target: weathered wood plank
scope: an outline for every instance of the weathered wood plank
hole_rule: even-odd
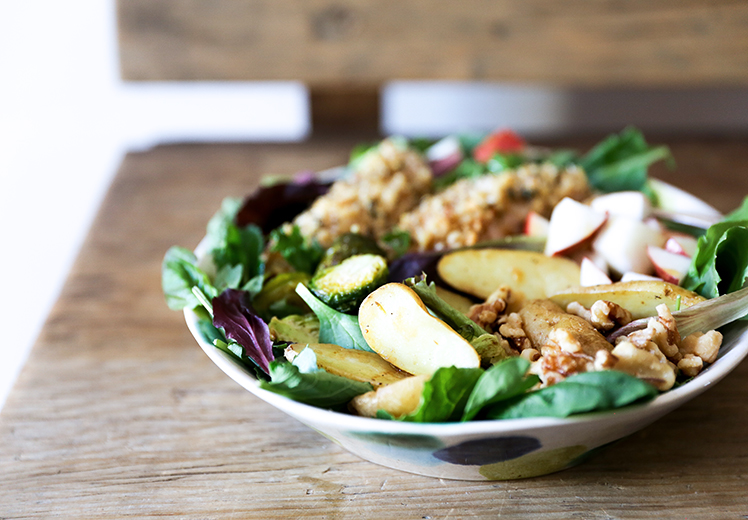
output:
[[[308,168],[319,169],[344,162],[354,141],[337,139],[293,145],[208,145],[170,146],[128,155],[103,205],[60,298],[0,416],[0,518],[284,518],[446,518],[493,517],[553,519],[588,518],[739,518],[748,511],[748,419],[743,408],[748,399],[748,362],[697,399],[579,467],[542,478],[500,483],[453,482],[410,475],[364,462],[247,393],[218,370],[197,347],[178,313],[167,310],[160,292],[159,271],[162,255],[171,244],[193,247],[202,236],[206,222],[226,195],[240,196],[253,188],[262,173],[291,173]],[[745,139],[671,142],[678,170],[657,169],[657,175],[692,190],[724,211],[736,206],[748,190],[748,143]]]
[[[367,1],[217,0],[209,2],[194,0],[119,0],[118,10],[122,75],[129,80],[300,80],[315,86],[350,84],[377,85],[392,79],[494,80],[580,86],[646,86],[745,85],[748,81],[748,3],[736,0],[630,0],[576,0],[564,3],[553,0],[480,0],[448,1],[406,0]]]

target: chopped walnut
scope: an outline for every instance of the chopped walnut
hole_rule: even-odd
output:
[[[609,370],[614,367],[618,360],[612,353],[606,350],[601,349],[596,352],[594,360],[594,370],[597,371]]]
[[[603,300],[598,300],[593,304],[589,310],[578,302],[572,302],[567,305],[567,312],[581,317],[589,322],[599,331],[608,331],[614,328],[628,324],[632,321],[632,316],[630,312],[615,303]]]
[[[615,303],[603,300],[599,300],[594,303],[590,309],[592,325],[598,330],[607,331],[627,324],[632,321],[632,314],[627,310]]]
[[[650,350],[638,347],[633,343],[624,339],[617,344],[611,353],[617,360],[613,369],[624,372],[648,382],[661,391],[671,389],[675,381],[675,366],[669,362],[655,344],[650,342],[655,348]]]
[[[690,335],[683,339],[679,351],[684,358],[689,355],[693,355],[699,357],[704,363],[713,363],[716,359],[723,337],[718,331],[712,330],[705,334],[698,332]]]
[[[679,361],[681,357],[678,346],[681,339],[673,317],[666,304],[661,304],[655,308],[658,313],[658,317],[649,319],[647,328],[629,334],[625,339],[641,349],[647,349],[651,348],[648,344],[651,342],[655,344],[664,355],[675,362]],[[625,338],[619,338],[620,341]]]
[[[713,329],[705,334],[698,332],[681,339],[673,317],[666,305],[657,306],[658,317],[650,319],[646,329],[634,332],[623,338],[619,338],[617,344],[630,343],[639,349],[659,357],[658,354],[666,358],[671,365],[676,366],[684,374],[691,377],[697,375],[706,363],[713,363],[716,359],[722,340],[722,335]],[[618,346],[612,352],[617,356],[616,350]],[[618,364],[615,369],[620,369]]]
[[[500,299],[499,300],[489,301],[482,304],[477,304],[470,307],[469,314],[469,318],[488,332],[493,333],[497,328],[497,322],[499,317],[506,307],[506,302]]]
[[[552,346],[556,346],[566,352],[573,354],[583,352],[583,348],[578,339],[571,335],[568,330],[561,328],[553,328],[548,335],[549,345]]]
[[[520,357],[524,358],[531,362],[537,361],[541,356],[540,352],[533,348],[527,348],[521,351]]]
[[[469,318],[488,332],[493,333],[499,329],[499,320],[507,305],[507,301],[510,297],[511,289],[502,286],[489,296],[484,303],[471,306],[469,313]]]
[[[591,312],[580,303],[575,301],[568,303],[566,310],[567,313],[576,315],[582,318],[591,323]]]
[[[522,321],[519,314],[515,313],[510,313],[510,314],[502,316],[499,321],[499,334],[509,342],[513,348],[521,352],[531,348],[532,346],[522,326]]]
[[[594,369],[594,359],[590,356],[582,352],[570,352],[556,345],[543,346],[540,351],[542,355],[535,363],[531,372],[537,374],[540,378],[544,386],[555,384],[560,381],[571,375],[592,370]]]
[[[686,354],[677,364],[678,369],[684,374],[690,377],[696,376],[703,368],[703,360],[699,357],[695,355],[691,354]]]

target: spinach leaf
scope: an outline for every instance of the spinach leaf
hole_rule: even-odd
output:
[[[319,342],[334,344],[344,348],[361,350],[373,352],[364,339],[359,325],[357,316],[345,314],[337,311],[326,305],[313,295],[305,285],[299,284],[296,289],[297,293],[313,311],[319,320],[320,324],[319,333]]]
[[[573,414],[613,409],[639,401],[653,399],[659,393],[653,386],[633,376],[618,371],[608,370],[597,372],[588,372],[574,375],[552,386],[536,391],[523,394],[489,407],[486,416],[491,419],[502,419],[536,417],[566,417]]]
[[[173,310],[192,309],[201,305],[192,291],[192,287],[198,287],[210,298],[216,297],[217,292],[207,274],[198,267],[195,255],[190,251],[182,247],[174,246],[166,252],[162,265],[162,288],[168,307]]]
[[[459,368],[452,366],[438,369],[429,380],[425,382],[420,404],[414,412],[413,412],[398,419],[407,422],[446,422],[459,420],[463,413],[465,405],[474,386],[484,372],[481,368]],[[384,418],[393,418],[380,410],[377,417]]]
[[[324,250],[316,240],[308,240],[302,236],[299,227],[294,225],[288,233],[281,228],[279,228],[271,232],[270,239],[271,244],[270,249],[273,252],[278,252],[295,270],[312,274],[322,258]]]
[[[381,237],[381,241],[387,249],[391,250],[396,258],[403,256],[407,252],[411,245],[412,241],[412,237],[408,231],[397,229],[393,229]]]
[[[637,129],[630,127],[625,129],[619,134],[613,134],[591,149],[579,162],[580,166],[585,170],[590,183],[594,188],[604,192],[609,192],[631,190],[642,191],[646,190],[647,172],[648,166],[659,160],[666,159],[672,164],[673,160],[669,150],[666,146],[651,147],[647,144],[642,133]]]
[[[317,367],[316,358],[312,349],[305,349],[295,359],[293,364],[284,360],[274,361],[270,364],[270,382],[260,381],[260,388],[264,389],[303,403],[324,408],[337,409],[346,405],[352,398],[372,390],[371,384],[355,381],[344,377],[331,374]]]
[[[471,392],[462,417],[462,421],[468,421],[472,419],[484,408],[504,400],[509,399],[525,392],[539,382],[539,378],[535,375],[525,376],[530,366],[530,362],[520,357],[514,357],[498,363],[487,370],[483,373]]]

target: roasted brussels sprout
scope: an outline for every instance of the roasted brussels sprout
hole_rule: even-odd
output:
[[[340,264],[344,260],[354,255],[369,254],[382,256],[386,256],[385,252],[381,249],[375,240],[366,236],[355,233],[348,233],[338,237],[330,247],[325,252],[317,268],[317,273],[332,266]]]
[[[318,271],[309,284],[309,288],[319,299],[332,308],[341,312],[348,312],[355,311],[367,295],[387,281],[388,272],[387,262],[383,256],[371,254],[359,254],[347,258],[337,265]]]

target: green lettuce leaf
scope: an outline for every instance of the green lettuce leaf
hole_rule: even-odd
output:
[[[162,288],[168,307],[173,310],[193,309],[202,305],[192,291],[192,287],[198,287],[209,298],[214,298],[218,293],[216,289],[212,284],[208,275],[197,266],[197,259],[192,251],[178,246],[173,246],[167,252],[162,263]]]
[[[698,239],[697,248],[688,271],[682,284],[686,289],[692,290],[708,298],[712,298],[735,291],[742,288],[748,278],[748,197],[741,206],[718,223],[713,225]]]
[[[537,417],[554,417],[563,418],[573,414],[614,409],[639,401],[653,399],[658,393],[655,387],[637,378],[618,371],[608,370],[597,372],[587,372],[574,375],[552,386],[517,396],[489,407],[486,414],[489,419],[503,419]]]
[[[227,197],[222,203],[221,209],[212,217],[208,224],[206,237],[207,249],[210,253],[217,270],[216,280],[222,285],[221,290],[226,288],[237,289],[241,288],[250,290],[253,294],[258,291],[256,278],[264,273],[264,263],[261,257],[264,247],[264,237],[260,228],[253,224],[242,227],[237,226],[234,221],[241,204],[241,200]]]

